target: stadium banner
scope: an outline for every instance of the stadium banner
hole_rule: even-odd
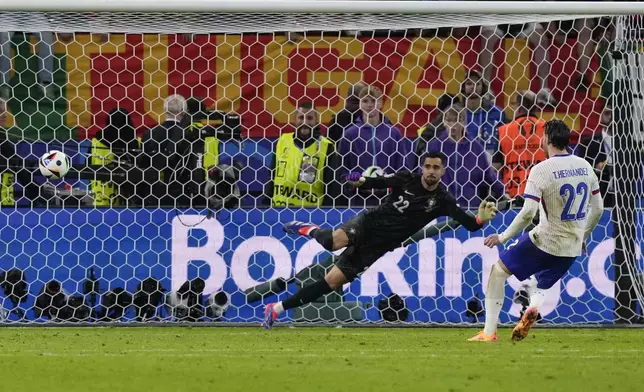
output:
[[[107,114],[116,107],[129,110],[140,133],[157,124],[163,117],[163,99],[173,93],[203,98],[209,107],[241,114],[244,128],[250,137],[276,137],[291,120],[297,102],[312,100],[321,112],[324,124],[342,109],[348,87],[361,80],[382,88],[385,94],[384,112],[407,136],[416,136],[417,129],[426,125],[439,97],[444,93],[457,94],[468,70],[477,67],[477,55],[480,51],[480,40],[468,37],[430,38],[369,38],[309,37],[294,43],[281,36],[272,34],[226,35],[197,35],[189,42],[180,35],[111,34],[105,43],[97,35],[77,34],[73,40],[55,42],[54,83],[60,87],[64,98],[54,101],[33,99],[38,63],[35,54],[36,37],[17,34],[13,37],[15,53],[11,83],[15,95],[9,105],[16,136],[23,135],[31,139],[62,139],[75,129],[79,139],[90,137],[105,125]],[[588,93],[576,92],[569,79],[576,73],[577,56],[575,39],[569,39],[568,45],[550,46],[552,88],[561,103],[555,111],[542,114],[545,120],[555,117],[564,120],[574,131],[591,132],[596,131],[601,111],[601,72],[594,72],[596,77]],[[539,90],[531,49],[526,39],[504,39],[494,55],[497,72],[490,88],[499,95],[496,102],[512,119],[512,96],[519,90]],[[593,54],[591,70],[599,69],[600,57]]]
[[[53,279],[60,281],[68,293],[82,292],[89,268],[94,267],[102,293],[121,286],[131,293],[142,280],[153,277],[169,290],[177,290],[186,280],[201,277],[206,281],[205,295],[223,290],[231,296],[231,305],[223,320],[258,322],[264,309],[261,302],[247,303],[242,291],[259,283],[279,277],[287,278],[309,265],[321,261],[329,255],[315,240],[284,234],[281,223],[294,219],[322,223],[326,227],[336,227],[360,211],[342,210],[239,209],[221,212],[217,218],[207,219],[200,215],[169,210],[106,210],[61,209],[37,210],[0,210],[0,241],[3,255],[0,269],[19,268],[24,270],[30,286],[30,295],[22,308],[31,310],[35,298],[45,283]],[[408,322],[467,322],[466,312],[467,302],[478,296],[482,298],[490,268],[498,258],[498,250],[483,246],[483,236],[504,229],[502,222],[510,223],[517,211],[503,212],[482,231],[471,233],[462,228],[386,254],[357,280],[345,288],[344,300],[374,303],[393,292],[403,297],[410,312]],[[546,321],[556,323],[612,322],[614,289],[611,259],[614,250],[610,214],[605,212],[589,243],[589,256],[580,257],[569,273],[549,291],[542,313]],[[507,299],[500,321],[516,320],[520,307]],[[512,277],[506,287],[507,298],[511,298],[521,284]],[[364,311],[365,320],[380,321],[379,311],[372,307]],[[274,296],[264,300],[270,303],[278,298]],[[296,287],[290,284],[288,292],[293,293]],[[5,298],[3,307],[11,308]],[[126,316],[134,316],[131,307]],[[33,310],[26,317],[33,319]]]

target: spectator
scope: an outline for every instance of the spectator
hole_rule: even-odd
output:
[[[406,167],[405,160],[408,154],[408,146],[404,143],[402,134],[384,115],[381,111],[382,105],[382,90],[372,86],[367,86],[359,93],[361,116],[356,120],[356,124],[347,129],[339,144],[338,150],[342,160],[342,169],[339,174],[342,175],[350,171],[366,172],[368,168],[373,173],[380,174],[393,173]],[[378,190],[368,191],[358,190],[360,197],[355,198],[357,205],[378,204],[385,193]],[[344,193],[350,197],[356,192],[351,188],[351,192],[346,188]]]
[[[127,110],[115,108],[110,112],[104,129],[98,132],[92,140],[91,164],[94,168],[107,167],[113,168],[118,167],[122,164],[134,163],[133,151],[139,148],[135,130],[132,124],[130,114]],[[122,204],[123,200],[122,196],[131,197],[134,193],[134,185],[130,182],[121,183],[120,187],[114,181],[104,181],[94,180],[90,182],[90,187],[93,193],[94,206],[117,206]]]
[[[282,134],[276,145],[273,159],[272,180],[268,185],[265,193],[272,201],[273,207],[306,207],[333,206],[335,198],[339,193],[339,188],[334,180],[335,170],[338,165],[338,158],[333,143],[327,138],[321,135],[320,128],[319,115],[312,103],[306,102],[298,105],[295,115],[295,132]]]
[[[33,33],[39,38],[38,49],[39,66],[38,79],[44,96],[53,101],[56,97],[56,93],[53,81],[54,55],[53,56],[54,38],[53,32],[48,31]],[[0,99],[8,100],[11,94],[10,80],[9,79],[11,67],[11,40],[13,36],[14,32],[0,32]],[[44,15],[42,16],[38,13],[32,15],[44,19]]]
[[[143,184],[137,188],[137,192],[145,201],[145,205],[157,206],[161,205],[168,206],[176,206],[176,200],[171,197],[169,190],[174,189],[174,193],[181,194],[183,189],[180,178],[185,173],[186,165],[178,163],[191,152],[191,141],[184,139],[184,127],[182,123],[187,107],[185,98],[180,95],[172,95],[164,100],[165,121],[147,132],[142,138],[142,152],[138,160],[138,166],[145,171]],[[189,198],[189,192],[183,192]]]
[[[483,70],[483,79],[489,81],[493,81],[493,55],[499,42],[503,37],[508,36],[515,38],[522,37],[527,38],[529,43],[534,47],[532,58],[537,66],[537,73],[539,80],[541,89],[539,93],[539,98],[551,105],[556,105],[557,101],[554,98],[548,85],[548,79],[550,72],[550,62],[548,50],[550,43],[543,27],[538,23],[527,23],[525,24],[507,24],[495,26],[484,26],[481,31],[481,35],[482,43],[478,63]]]
[[[545,130],[545,122],[535,117],[536,105],[536,95],[529,91],[519,91],[515,97],[516,108],[514,121],[499,128],[500,150],[494,157],[493,164],[499,169],[504,182],[507,194],[511,197],[523,194],[528,176],[532,167],[540,162],[544,161],[546,157],[541,145],[541,140]]]
[[[8,137],[7,123],[8,117],[8,110],[6,101],[0,99],[0,171],[1,175],[0,194],[0,205],[6,207],[15,205],[15,187],[16,179],[24,188],[24,196],[29,200],[33,202],[42,202],[39,198],[40,193],[39,186],[32,181],[32,175],[30,171],[24,168],[25,165],[24,160],[17,155],[15,145]],[[24,169],[20,170],[21,166]]]
[[[361,90],[366,86],[362,81],[349,88],[345,104],[345,108],[336,115],[333,116],[327,127],[327,137],[334,142],[338,142],[342,137],[346,129],[355,123],[357,119],[361,116],[359,95]]]
[[[427,146],[427,151],[442,151],[447,157],[446,170],[442,180],[447,189],[456,199],[459,204],[464,207],[474,208],[478,206],[482,200],[492,196],[498,199],[504,196],[504,189],[502,183],[498,181],[497,175],[490,165],[488,157],[480,140],[470,138],[465,132],[466,116],[466,111],[463,105],[455,104],[445,112],[444,119],[445,132],[437,138],[430,141]]]
[[[460,102],[459,96],[446,93],[439,98],[435,109],[438,113],[431,122],[418,130],[418,138],[417,138],[415,151],[417,156],[422,156],[426,150],[427,142],[428,142],[444,132],[443,119],[443,115],[446,109],[447,109],[456,103]]]
[[[489,93],[489,85],[487,81],[483,79],[481,73],[475,70],[470,70],[465,80],[461,86],[461,93],[463,102],[467,110],[467,120],[466,133],[471,139],[480,138],[489,152],[492,153],[498,150],[498,127],[506,121],[505,115],[502,109],[494,104],[494,100]]]
[[[576,154],[587,161],[594,169],[600,181],[600,192],[604,198],[606,207],[614,207],[614,191],[612,182],[613,170],[613,164],[611,151],[613,144],[612,106],[607,105],[604,109],[601,116],[600,123],[602,130],[594,135],[583,137],[576,149]]]

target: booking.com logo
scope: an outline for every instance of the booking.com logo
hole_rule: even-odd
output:
[[[280,277],[288,278],[298,271],[312,264],[325,250],[314,240],[310,240],[298,249],[294,261],[291,252],[283,242],[271,236],[253,236],[246,239],[234,249],[228,263],[220,253],[226,239],[223,226],[216,220],[206,220],[198,226],[198,230],[203,230],[205,235],[198,247],[189,246],[189,238],[193,229],[187,226],[198,223],[202,218],[194,215],[187,215],[172,220],[172,266],[171,271],[172,289],[177,290],[188,277],[188,264],[196,260],[205,262],[210,268],[210,273],[206,280],[205,294],[219,291],[228,279],[232,279],[241,291],[266,281]],[[467,258],[475,254],[480,256],[482,261],[481,287],[486,287],[490,269],[498,259],[498,248],[488,249],[483,243],[483,237],[473,237],[462,241],[456,238],[441,238],[443,251],[438,252],[437,239],[424,239],[417,244],[415,255],[404,248],[399,248],[385,255],[362,275],[359,282],[359,295],[370,297],[379,296],[382,279],[386,281],[391,291],[403,296],[433,297],[437,296],[439,264],[442,271],[442,296],[457,298],[463,296],[463,268]],[[583,274],[586,278],[568,276],[548,290],[545,304],[541,311],[542,315],[547,315],[560,304],[562,290],[573,299],[581,297],[592,287],[604,297],[614,298],[615,285],[608,275],[608,260],[614,252],[614,243],[611,237],[597,244],[584,262]],[[272,274],[259,281],[251,276],[250,267],[255,254],[263,252],[271,256],[273,263]],[[409,281],[409,274],[404,272],[399,263],[405,255],[417,258],[415,281]],[[514,291],[523,285],[513,277],[507,281]],[[520,309],[519,305],[513,305],[509,313],[518,317]]]

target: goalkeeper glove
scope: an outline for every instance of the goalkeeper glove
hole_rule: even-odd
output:
[[[356,187],[358,187],[362,185],[367,180],[359,173],[355,172],[345,176],[345,180],[350,184]]]
[[[495,217],[498,211],[497,207],[496,207],[495,203],[491,202],[485,202],[485,201],[480,204],[477,217],[476,216],[477,223],[482,224],[491,220]]]

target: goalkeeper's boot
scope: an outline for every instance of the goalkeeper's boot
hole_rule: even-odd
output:
[[[266,306],[264,312],[264,319],[262,324],[265,330],[266,329],[272,329],[274,323],[278,316],[278,314],[274,309],[275,303],[271,303]]]
[[[320,227],[313,224],[297,221],[292,221],[284,224],[283,228],[286,233],[293,234],[298,234],[306,236],[309,236],[310,232],[314,229],[318,229]]]
[[[467,340],[469,342],[496,342],[497,340],[497,336],[496,331],[492,336],[488,336],[484,334],[484,331],[480,331],[477,335]]]
[[[512,335],[512,341],[520,341],[527,337],[528,333],[530,329],[538,319],[539,315],[538,310],[533,307],[526,310],[520,321],[517,325],[513,330]]]

